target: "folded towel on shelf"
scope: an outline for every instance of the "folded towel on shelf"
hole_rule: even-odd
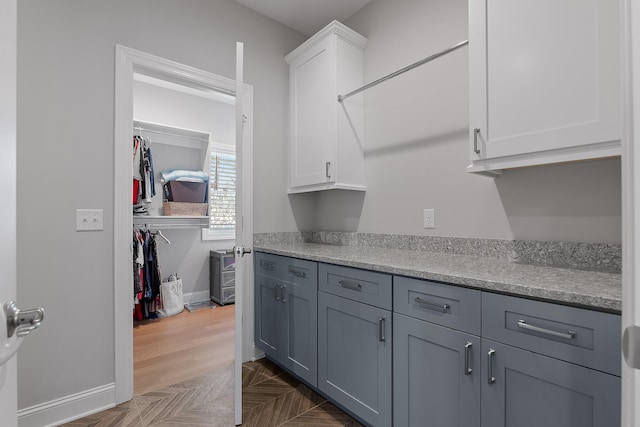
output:
[[[175,170],[171,169],[160,172],[164,182],[176,181],[199,182],[208,182],[209,178],[207,174],[201,171],[197,171],[183,170],[177,169]]]

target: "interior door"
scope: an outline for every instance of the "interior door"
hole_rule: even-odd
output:
[[[243,307],[253,307],[253,301],[247,298],[247,286],[251,284],[253,257],[251,249],[253,238],[252,215],[250,211],[252,207],[252,135],[251,106],[245,103],[244,97],[246,88],[243,79],[243,43],[239,42],[236,45],[236,72],[235,87],[236,125],[236,220],[235,252],[236,256],[235,269],[236,273],[235,342],[235,394],[235,421],[236,425],[242,424],[242,372],[243,350]]]
[[[4,302],[16,299],[16,54],[17,4],[16,0],[0,0],[0,183],[0,197],[3,202],[3,209],[0,209],[0,266],[0,307]],[[0,418],[2,425],[12,427],[17,425],[17,375],[16,358],[12,357],[6,364],[0,366]],[[0,327],[0,352],[9,352],[7,345],[18,345],[14,342],[7,342],[5,321]]]

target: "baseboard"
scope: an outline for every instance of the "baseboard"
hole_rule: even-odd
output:
[[[111,408],[115,406],[115,384],[111,383],[58,399],[24,409],[18,410],[18,427],[53,427],[68,422]]]
[[[183,299],[185,304],[188,303],[204,301],[209,301],[210,299],[210,292],[211,291],[208,290],[204,291],[197,291],[183,294]]]

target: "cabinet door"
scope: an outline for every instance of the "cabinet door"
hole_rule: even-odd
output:
[[[282,302],[281,362],[284,366],[313,386],[317,386],[317,290],[311,289],[290,283],[282,282]]]
[[[474,129],[478,128],[476,151],[471,153],[473,163],[482,165],[484,159],[518,156],[503,160],[519,166],[620,155],[621,121],[619,15],[619,2],[607,0],[579,1],[481,0],[469,2],[470,96],[470,139],[474,146]]]
[[[336,84],[337,75],[336,62],[336,35],[331,35],[311,48],[290,65],[291,151],[290,165],[291,187],[296,187],[324,183],[335,182],[335,155],[337,135],[336,122],[337,101]]]
[[[392,422],[392,319],[389,311],[321,292],[318,295],[318,388],[336,402],[369,424],[376,426],[390,426]]]
[[[282,288],[275,279],[259,275],[255,275],[255,345],[269,356],[276,360],[279,360],[280,354],[280,335],[281,299]]]
[[[480,423],[481,353],[480,338],[444,327],[394,313],[393,323],[394,329],[394,425],[413,427],[425,426],[454,427],[479,427]]]
[[[620,426],[620,378],[615,376],[495,342],[482,339],[483,356],[487,361],[482,383],[482,427],[582,427],[586,426],[601,427]],[[491,375],[496,379],[490,384],[488,379]],[[493,349],[492,358],[487,355]]]

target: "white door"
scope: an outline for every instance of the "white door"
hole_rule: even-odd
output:
[[[245,289],[252,284],[253,265],[252,242],[253,244],[252,203],[253,152],[252,145],[252,95],[247,93],[250,88],[243,84],[243,43],[239,42],[236,45],[236,78],[235,82],[236,132],[236,227],[235,246],[236,250],[235,271],[235,283],[236,301],[235,312],[235,394],[235,421],[236,425],[242,424],[242,372],[243,350],[243,331],[246,331],[245,327],[243,311],[246,306],[251,313],[253,302],[246,297],[251,294]],[[247,325],[253,322],[248,320]]]
[[[640,117],[640,50],[640,8],[635,0],[623,0],[623,21],[622,25],[624,36],[623,62],[624,126],[622,163],[623,207],[623,298],[622,319],[625,336],[623,338],[623,351],[625,360],[622,364],[622,425],[626,427],[640,427],[640,410],[637,405],[640,398],[640,279],[640,197],[638,193],[640,189]]]
[[[4,206],[0,211],[0,276],[0,307],[4,302],[16,299],[16,51],[17,5],[16,0],[0,0],[0,183],[0,198]],[[12,357],[6,364],[0,366],[0,419],[2,425],[12,427],[17,425],[17,375],[16,358]],[[6,352],[6,323],[0,326],[0,348]]]

